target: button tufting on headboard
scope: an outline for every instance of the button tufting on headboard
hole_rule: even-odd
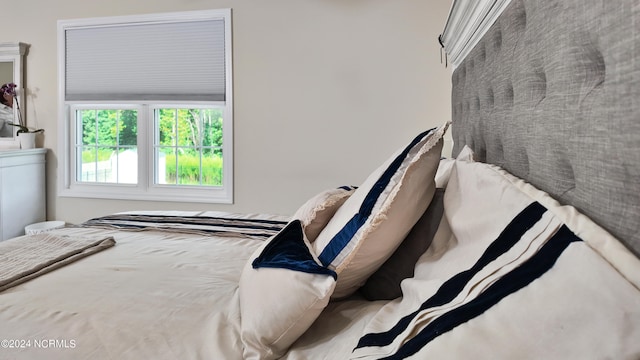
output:
[[[533,72],[533,77],[531,82],[526,85],[531,89],[531,99],[538,99],[536,106],[538,105],[545,99],[547,90],[547,84],[546,73],[541,69]]]
[[[527,17],[526,10],[524,6],[524,3],[520,2],[515,2],[516,8],[516,13],[517,13],[514,18],[513,21],[514,26],[517,32],[521,33],[525,30],[527,23]]]
[[[513,87],[511,83],[507,83],[504,87],[504,106],[505,106],[509,107],[513,105],[514,96],[514,92]]]
[[[498,26],[494,32],[493,31],[492,39],[490,42],[496,54],[500,52],[502,44],[502,35],[500,30]]]
[[[473,110],[475,111],[479,111],[480,109],[480,100],[478,96],[476,95],[473,100]]]
[[[604,83],[606,74],[605,63],[602,53],[591,43],[579,48],[581,53],[577,56],[582,60],[575,66],[582,69],[579,74],[584,77],[581,82],[582,87],[580,93],[580,103],[588,96],[590,92]]]
[[[480,47],[479,52],[477,57],[477,61],[481,62],[479,63],[484,63],[486,59],[486,52],[485,45],[483,42],[482,44],[478,46]]]
[[[486,104],[488,109],[492,109],[494,105],[494,95],[493,90],[490,86],[486,91],[486,96],[484,97],[485,101],[485,105]]]
[[[571,204],[627,244],[636,254],[640,254],[640,114],[640,32],[636,22],[640,17],[640,7],[633,1],[583,0],[512,0],[497,21],[454,72],[452,98],[454,157],[466,143],[475,151],[477,159],[496,164],[547,192],[564,204]]]

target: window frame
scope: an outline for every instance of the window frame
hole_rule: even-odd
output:
[[[233,115],[231,13],[231,9],[221,9],[173,13],[58,21],[58,79],[59,109],[58,122],[60,131],[58,137],[59,151],[61,163],[58,169],[58,195],[64,197],[183,202],[199,202],[229,204],[233,204]],[[116,23],[122,24],[153,20],[158,21],[175,21],[204,18],[204,17],[224,18],[225,27],[225,101],[181,101],[177,102],[163,101],[68,101],[65,98],[65,31],[70,28],[98,26]],[[155,130],[154,108],[183,108],[185,107],[208,108],[221,108],[223,115],[222,133],[223,175],[222,186],[207,186],[156,184],[154,140]],[[133,109],[138,112],[137,133],[138,165],[138,184],[95,183],[77,181],[78,166],[75,149],[77,128],[76,111],[84,109]]]

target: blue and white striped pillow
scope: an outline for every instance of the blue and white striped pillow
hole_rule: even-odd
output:
[[[442,138],[448,127],[447,123],[440,127],[421,133],[406,146],[397,152],[369,176],[365,181],[337,211],[313,244],[316,254],[323,265],[335,270],[338,276],[336,287],[332,298],[341,298],[349,295],[362,286],[368,277],[375,272],[396,249],[429,205],[435,190],[434,176],[439,164],[443,142]]]

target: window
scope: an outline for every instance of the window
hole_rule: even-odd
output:
[[[84,109],[76,113],[77,122],[80,129],[76,137],[76,157],[78,161],[78,169],[76,173],[76,181],[80,183],[108,183],[137,184],[137,110]]]
[[[136,16],[58,21],[58,26],[61,123],[63,132],[60,194],[66,196],[170,201],[186,201],[232,203],[232,170],[231,11],[226,9]]]
[[[223,161],[222,138],[222,112],[218,109],[156,109],[154,117],[158,123],[156,127],[158,137],[154,144],[155,163],[158,168],[167,170],[162,172],[157,172],[157,182],[163,184],[188,185],[222,186],[222,169]]]

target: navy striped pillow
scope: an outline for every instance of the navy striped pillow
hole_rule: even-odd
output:
[[[319,235],[313,245],[322,264],[336,271],[338,279],[333,298],[347,297],[365,283],[367,278],[377,270],[396,249],[429,205],[435,190],[434,176],[438,167],[441,156],[442,138],[448,127],[448,123],[443,126],[426,131],[418,135],[407,145],[398,151],[380,167],[376,169],[339,209]]]

